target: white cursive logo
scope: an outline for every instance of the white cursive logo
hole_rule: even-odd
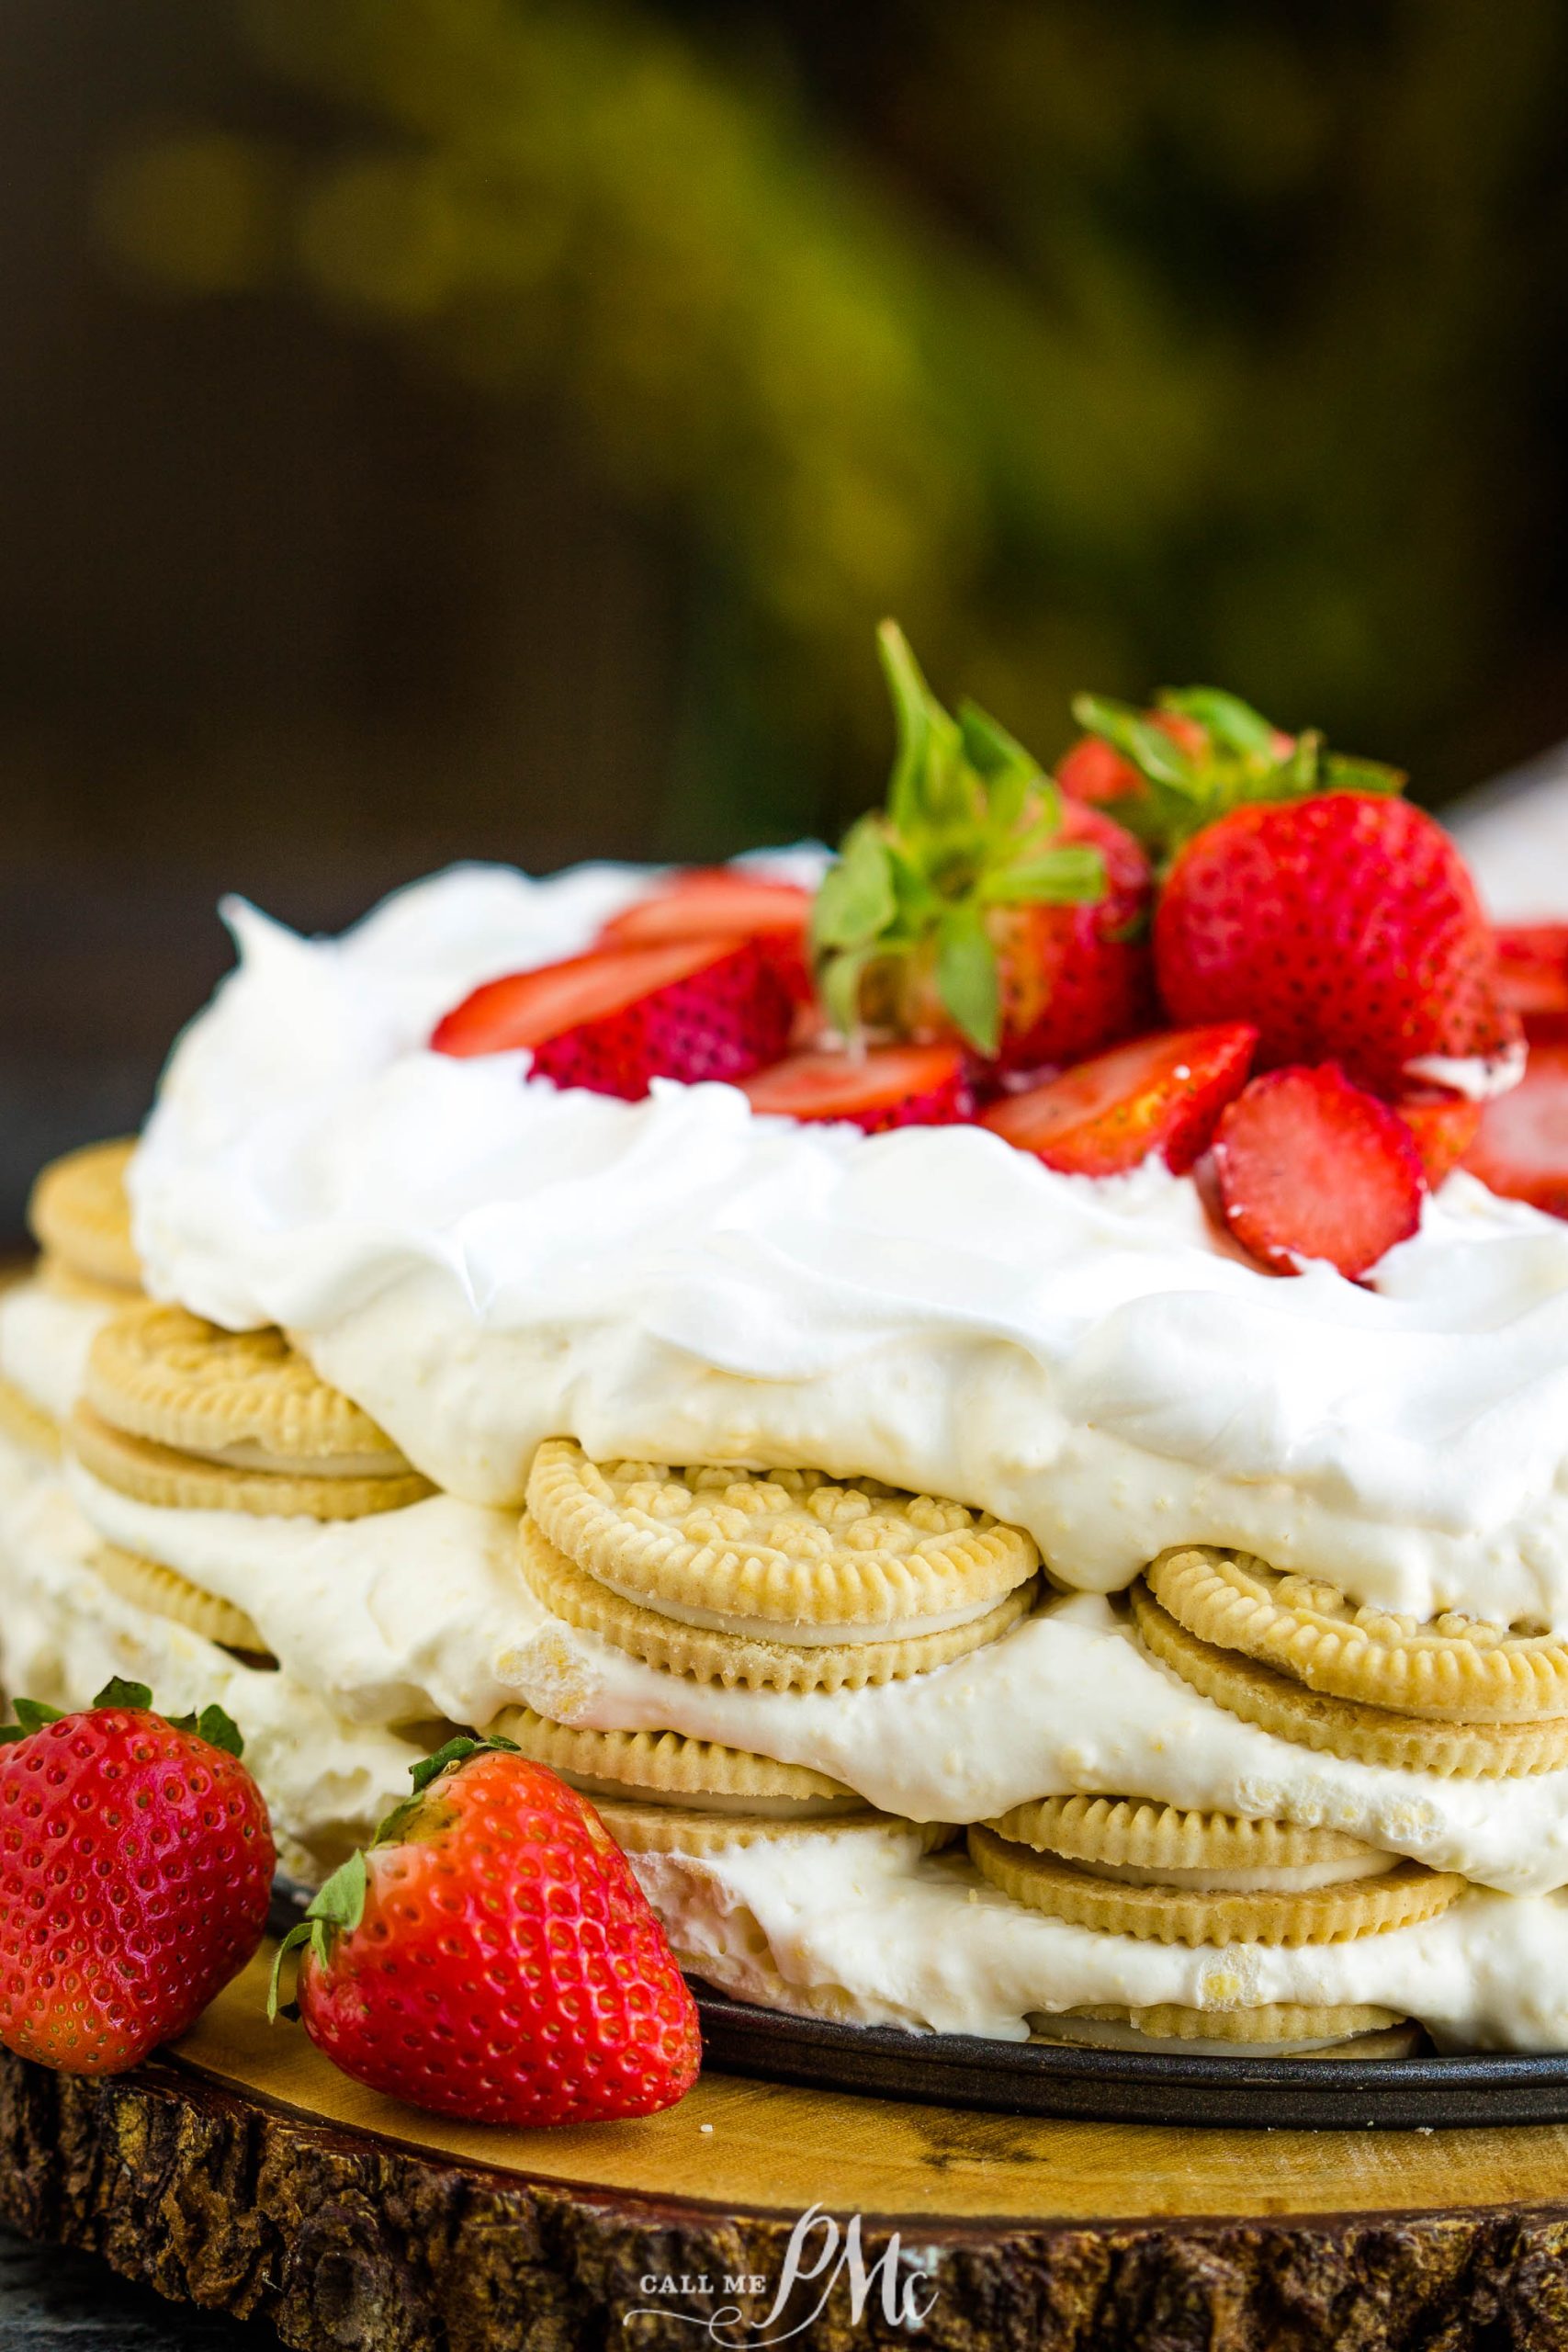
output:
[[[671,2311],[667,2303],[650,2303],[626,2313],[624,2324],[645,2316],[678,2319],[701,2329],[722,2352],[761,2352],[804,2332],[824,2310],[840,2278],[847,2273],[851,2324],[858,2324],[874,2290],[880,2290],[881,2315],[888,2325],[911,2331],[920,2329],[939,2297],[934,2290],[922,2302],[919,2292],[931,2275],[904,2257],[898,2234],[892,2233],[883,2253],[868,2268],[862,2249],[862,2218],[855,2214],[842,2226],[814,2203],[794,2225],[771,2306],[760,2320],[752,2320],[738,2302],[726,2303],[709,2316]],[[717,2289],[705,2275],[649,2273],[637,2282],[643,2294],[662,2297],[714,2292],[759,2298],[768,2290],[766,2277],[724,2274]],[[812,2308],[790,2325],[782,2325],[797,2289],[821,2281],[820,2290]],[[812,2240],[820,2233],[820,2245],[813,2250]]]

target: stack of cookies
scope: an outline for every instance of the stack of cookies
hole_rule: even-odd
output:
[[[576,1442],[551,1440],[536,1455],[519,1540],[524,1579],[548,1612],[665,1672],[732,1689],[840,1692],[920,1674],[995,1641],[1031,1610],[1038,1591],[1038,1553],[1026,1534],[953,1502],[811,1471],[592,1462]],[[569,1730],[516,1709],[496,1727],[595,1797],[615,1837],[632,1851],[681,1850],[796,1834],[805,1824],[874,1827],[888,1821],[822,1773],[677,1735]]]
[[[968,1833],[970,1856],[982,1877],[1015,1902],[1074,1926],[1113,1936],[1208,1948],[1335,1943],[1406,1927],[1439,1915],[1464,1889],[1463,1879],[1385,1854],[1342,1832],[1179,1809],[1139,1799],[1073,1796],[1030,1802]],[[1415,2039],[1407,2021],[1376,2008],[1269,2004],[1237,2007],[1078,2008],[1032,2020],[1040,2036],[1115,2047],[1226,2050],[1252,2045],[1272,2055],[1312,2054],[1336,2047],[1348,2055],[1395,2055]]]
[[[141,1295],[141,1272],[132,1242],[124,1174],[135,1145],[129,1139],[94,1145],[70,1154],[44,1170],[35,1184],[28,1216],[42,1255],[29,1274],[8,1285],[0,1305],[0,1431],[30,1457],[55,1459],[61,1453],[61,1427],[80,1374],[82,1357],[97,1325]]]
[[[1134,1621],[1145,1649],[1189,1685],[1235,1715],[1303,1746],[1370,1763],[1459,1777],[1496,1779],[1556,1770],[1568,1764],[1568,1639],[1534,1627],[1502,1628],[1451,1611],[1427,1623],[1349,1600],[1331,1585],[1301,1574],[1279,1572],[1246,1554],[1186,1545],[1159,1555],[1132,1592]]]
[[[68,1453],[100,1485],[157,1510],[340,1521],[399,1510],[434,1491],[366,1413],[323,1382],[276,1329],[231,1334],[177,1307],[144,1303],[123,1311],[100,1329],[88,1352],[84,1396],[65,1430]],[[251,1659],[265,1657],[265,1645],[243,1608],[202,1589],[164,1563],[104,1543],[95,1557],[99,1575],[123,1598]]]

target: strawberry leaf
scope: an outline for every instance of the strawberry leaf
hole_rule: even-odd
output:
[[[995,1055],[1001,1040],[1000,987],[996,947],[987,931],[987,910],[1021,905],[1081,903],[1105,894],[1105,861],[1092,851],[1059,843],[1063,800],[1055,785],[1027,749],[988,713],[966,702],[956,719],[936,700],[897,625],[886,620],[878,629],[879,654],[894,705],[897,742],[886,809],[860,818],[845,837],[840,859],[824,878],[814,905],[811,932],[818,984],[829,1018],[844,1037],[860,1035],[863,984],[905,958],[919,957],[934,978],[938,999],[963,1036],[983,1053]],[[878,1007],[897,1006],[897,989],[880,989]]]
[[[1333,789],[1395,793],[1405,781],[1401,772],[1381,763],[1328,753],[1320,730],[1305,729],[1292,739],[1240,699],[1214,687],[1195,686],[1160,691],[1153,715],[1105,697],[1080,694],[1072,703],[1075,716],[1085,729],[1110,744],[1138,771],[1138,786],[1109,802],[1109,811],[1146,846],[1156,859],[1168,860],[1196,832],[1240,806],[1290,801]]]
[[[149,1686],[115,1676],[101,1689],[91,1702],[93,1708],[121,1708],[148,1711],[152,1708],[152,1692]],[[20,1715],[22,1702],[18,1702],[17,1712]]]
[[[267,2007],[268,2021],[275,2021],[280,2013],[293,2018],[299,2014],[296,2002],[281,2006],[278,1998],[281,1973],[287,1955],[309,1944],[314,1958],[324,1966],[337,1933],[355,1930],[362,1920],[367,1886],[367,1865],[364,1851],[356,1850],[330,1877],[313,1897],[303,1917],[279,1943],[269,1982]]]
[[[1108,881],[1103,852],[1094,844],[1072,843],[1059,846],[1037,859],[1006,868],[983,879],[977,892],[984,904],[1039,903],[1062,905],[1097,902],[1104,896]]]
[[[1334,789],[1396,795],[1402,791],[1407,780],[1406,773],[1389,764],[1362,758],[1328,753],[1325,763],[1326,783]]]
[[[203,1709],[197,1720],[196,1728],[198,1735],[210,1745],[237,1758],[243,1755],[243,1738],[237,1725],[222,1707],[213,1702]]]
[[[897,911],[893,867],[874,818],[863,819],[846,838],[839,862],[824,876],[815,902],[812,922],[814,940],[821,949],[852,949],[863,945],[887,927]]]
[[[1046,799],[1055,821],[1059,821],[1059,794],[1036,760],[1007,730],[972,702],[965,701],[959,708],[960,737],[965,758],[988,787],[988,817],[992,828],[1005,835],[1021,821],[1032,796]]]
[[[1222,689],[1200,686],[1181,689],[1164,689],[1156,697],[1158,708],[1192,718],[1206,730],[1213,741],[1244,757],[1261,759],[1275,764],[1279,756],[1276,730],[1270,722],[1250,706]]]
[[[819,967],[818,984],[824,1007],[834,1028],[846,1038],[856,1036],[860,1026],[860,991],[864,974],[875,952],[869,945],[834,955]]]
[[[937,982],[940,998],[962,1034],[984,1055],[994,1056],[999,1044],[1000,1009],[997,957],[977,905],[958,905],[946,911],[940,920],[937,933]]]
[[[1099,735],[1133,762],[1145,776],[1188,797],[1196,797],[1199,787],[1190,762],[1173,739],[1134,707],[1108,698],[1082,693],[1074,697],[1071,707],[1074,719],[1084,731]]]

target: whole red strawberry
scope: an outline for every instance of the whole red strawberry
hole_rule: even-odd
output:
[[[1188,842],[1172,863],[1156,917],[1154,942],[1156,982],[1173,1018],[1185,1024],[1246,1018],[1259,1028],[1258,1066],[1335,1061],[1361,1084],[1392,1095],[1445,1077],[1453,1061],[1506,1065],[1519,1048],[1520,1026],[1498,990],[1495,949],[1463,860],[1449,836],[1426,813],[1396,797],[1353,791],[1332,791],[1297,801],[1236,808]]]
[[[1146,928],[1150,886],[1148,860],[1131,834],[1100,811],[1062,797],[1037,762],[998,724],[970,704],[953,716],[934,697],[900,632],[889,621],[878,632],[882,658],[896,707],[898,745],[886,808],[859,820],[818,892],[811,937],[825,1005],[836,1027],[852,1037],[867,1023],[915,1040],[960,1040],[1002,1071],[1059,1062],[1098,1050],[1147,1023],[1152,1012]]]
[[[177,1724],[154,1713],[145,1687],[115,1681],[88,1710],[65,1715],[21,1699],[0,1753],[0,2039],[12,2051],[63,2072],[97,2075],[123,2071],[184,2031],[258,1949],[264,1931],[276,1859],[267,1814],[259,1788],[239,1759],[240,1735],[219,1708]]]
[[[657,1919],[591,1804],[504,1741],[457,1738],[415,1770],[415,1794],[389,1817],[369,1851],[355,1855],[321,1891],[278,1955],[303,1945],[295,2003],[309,2037],[346,2074],[414,2107],[474,2120],[530,2127],[650,2114],[677,2102],[695,2080],[701,2055],[696,2009]]]

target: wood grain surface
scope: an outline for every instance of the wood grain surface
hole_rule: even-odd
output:
[[[937,2352],[1146,2346],[1153,2352],[1317,2352],[1319,2348],[1537,2352],[1568,2345],[1568,2129],[1554,2126],[1438,2133],[1227,2133],[1023,2120],[799,2090],[709,2074],[680,2109],[649,2121],[535,2134],[446,2125],[379,2098],[333,2072],[295,2027],[264,2024],[258,1962],[172,2057],[106,2084],[67,2080],[9,2058],[0,2062],[0,2216],[31,2234],[99,2252],[125,2274],[216,2310],[269,2318],[287,2345],[403,2352],[573,2352],[579,2346],[760,2344],[798,2216],[813,2203],[862,2221],[868,2266],[898,2236],[904,2278],[918,2267],[929,2312],[913,2342]],[[798,2291],[767,2333],[814,2352],[906,2341],[874,2289],[857,2315],[847,2273],[825,2294],[826,2273]],[[705,2321],[739,2301],[741,2315],[710,2337]],[[744,2275],[765,2284],[739,2299],[723,2281]]]

